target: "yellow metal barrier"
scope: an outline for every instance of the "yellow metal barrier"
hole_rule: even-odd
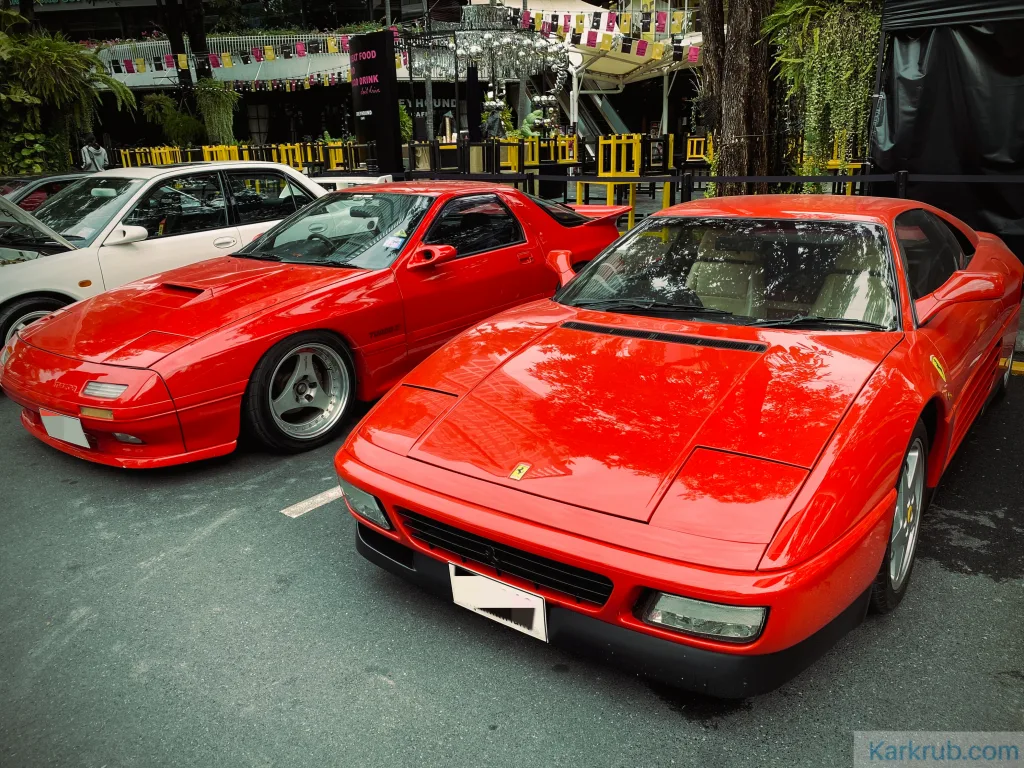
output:
[[[618,134],[609,136],[602,136],[598,138],[598,154],[597,175],[607,177],[640,176],[642,159],[641,152],[641,134]]]
[[[696,161],[707,160],[706,151],[707,141],[706,137],[694,137],[692,136],[687,138],[686,157],[686,161]]]
[[[635,223],[636,183],[627,182],[617,183],[594,181],[576,181],[576,201],[579,202],[585,199],[584,189],[586,185],[599,185],[604,187],[606,196],[605,200],[607,205],[613,205],[615,200],[615,191],[618,186],[624,186],[628,187],[628,204],[630,208],[627,219],[627,231],[632,229]]]

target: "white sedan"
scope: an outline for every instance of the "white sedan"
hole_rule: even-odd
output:
[[[219,162],[170,166],[113,169],[91,175],[66,187],[34,212],[43,229],[5,210],[0,223],[0,345],[10,339],[19,329],[61,307],[143,277],[235,251],[327,191],[288,166],[272,163],[248,162]]]

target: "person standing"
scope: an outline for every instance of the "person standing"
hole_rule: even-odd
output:
[[[85,138],[85,144],[81,149],[82,170],[89,172],[95,172],[103,170],[108,166],[108,159],[106,151],[98,142],[93,134],[88,134]]]

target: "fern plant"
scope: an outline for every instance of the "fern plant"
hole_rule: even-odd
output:
[[[196,106],[204,122],[208,139],[213,144],[222,145],[234,143],[233,126],[233,114],[240,99],[240,94],[228,88],[226,83],[210,79],[200,79],[195,88]]]

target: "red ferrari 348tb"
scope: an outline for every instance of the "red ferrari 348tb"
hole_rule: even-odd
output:
[[[759,196],[697,201],[655,215],[574,276],[568,252],[550,254],[564,285],[554,297],[509,310],[468,330],[416,368],[368,413],[335,457],[343,491],[357,525],[357,548],[366,558],[476,612],[536,637],[620,661],[681,687],[725,697],[743,697],[770,689],[801,670],[867,613],[894,609],[906,593],[928,497],[984,404],[1008,387],[1022,292],[1022,265],[997,237],[975,231],[941,211],[912,201],[846,197]]]
[[[265,234],[240,253],[159,274],[62,309],[24,329],[0,354],[0,387],[22,407],[23,426],[49,445],[87,460],[130,468],[165,466],[230,453],[243,427],[270,448],[295,452],[323,444],[336,435],[353,400],[377,398],[413,366],[461,330],[505,308],[553,294],[558,282],[543,259],[549,249],[571,247],[585,263],[618,237],[615,220],[627,207],[579,206],[577,212],[502,186],[465,183],[427,183],[362,187],[321,198]]]

